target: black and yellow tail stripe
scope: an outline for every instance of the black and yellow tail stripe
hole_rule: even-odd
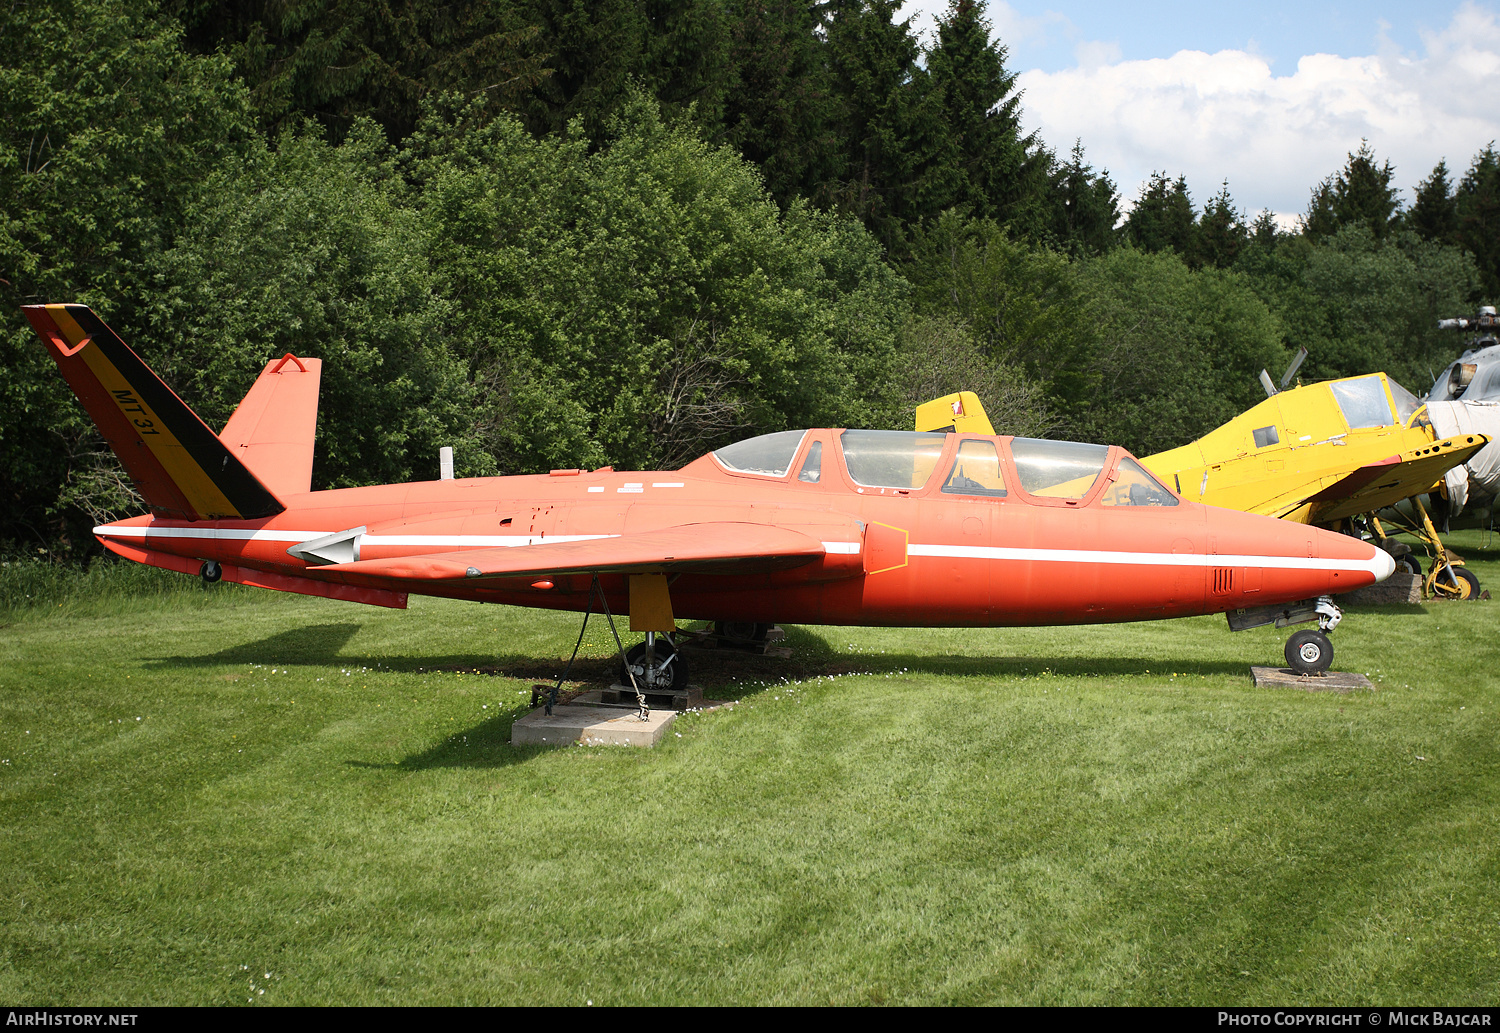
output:
[[[213,432],[144,362],[87,307],[76,305],[29,306],[25,312],[69,382],[155,513],[192,519],[259,518],[281,512],[285,507],[232,453]]]

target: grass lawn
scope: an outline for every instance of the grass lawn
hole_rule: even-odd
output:
[[[220,585],[205,593],[189,579],[144,570],[121,589],[106,575],[81,584],[20,583],[12,571],[0,625],[0,999],[19,1004],[1241,1003],[1492,1004],[1500,997],[1500,601],[1350,610],[1334,637],[1337,669],[1369,673],[1378,691],[1345,695],[1251,688],[1249,664],[1280,664],[1285,631],[1228,632],[1222,617],[1109,627],[992,631],[789,628],[793,660],[708,656],[693,679],[736,707],[682,717],[660,748],[511,748],[508,733],[536,682],[560,672],[577,632],[576,616],[416,599],[405,613]],[[1500,548],[1463,533],[1453,538],[1485,585],[1500,590]],[[590,622],[584,675],[602,676],[614,647],[602,623]]]

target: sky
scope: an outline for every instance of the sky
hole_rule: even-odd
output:
[[[1261,0],[1254,5],[1170,2],[1127,4],[1079,0],[988,0],[985,10],[1023,91],[1024,125],[1064,156],[1080,138],[1090,164],[1107,169],[1128,209],[1153,171],[1185,176],[1192,198],[1200,206],[1226,182],[1234,201],[1250,216],[1267,209],[1289,228],[1306,209],[1312,187],[1341,168],[1365,139],[1380,161],[1390,160],[1406,203],[1441,158],[1455,182],[1484,145],[1500,139],[1500,0],[1367,0],[1361,3]],[[919,32],[929,33],[948,0],[909,0],[901,12]]]

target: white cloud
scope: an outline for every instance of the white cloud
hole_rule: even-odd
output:
[[[1413,188],[1442,157],[1457,176],[1481,147],[1500,136],[1500,21],[1494,12],[1469,3],[1457,10],[1446,30],[1423,34],[1423,54],[1406,53],[1383,40],[1379,54],[1348,58],[1318,53],[1300,58],[1294,74],[1275,76],[1265,58],[1243,51],[1181,51],[1166,59],[1119,61],[1094,44],[1078,44],[1079,67],[1053,73],[1029,71],[1019,76],[1029,125],[1062,154],[1080,137],[1092,164],[1107,167],[1129,205],[1153,169],[1186,176],[1195,201],[1202,204],[1226,178],[1237,203],[1252,212],[1266,207],[1289,218],[1305,209],[1311,187],[1344,166],[1346,155],[1367,138],[1379,159],[1393,162],[1398,186]]]

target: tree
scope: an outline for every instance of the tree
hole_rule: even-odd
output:
[[[1222,424],[1262,397],[1256,374],[1263,368],[1279,368],[1286,363],[1279,322],[1239,273],[1210,268],[1195,272],[1171,251],[1152,254],[1126,247],[1079,263],[1079,288],[1084,310],[1097,314],[1099,343],[1092,363],[1097,387],[1090,406],[1070,412],[1066,433],[1081,440],[1118,442],[1140,456],[1177,447]]]
[[[549,77],[536,19],[517,4],[466,0],[256,0],[231,4],[200,0],[168,0],[167,9],[185,23],[188,46],[200,53],[225,52],[251,87],[253,102],[270,137],[310,116],[340,139],[360,116],[378,120],[392,140],[404,137],[414,125],[421,99],[430,92],[454,88],[482,98],[495,109],[510,109]]]
[[[1471,257],[1455,246],[1422,239],[1410,231],[1400,231],[1380,240],[1364,224],[1354,223],[1307,252],[1302,280],[1316,300],[1324,323],[1320,341],[1310,345],[1306,376],[1313,378],[1343,377],[1383,370],[1421,395],[1431,380],[1431,372],[1451,362],[1456,340],[1436,327],[1438,318],[1465,310],[1480,279]]]
[[[313,484],[319,489],[433,477],[440,446],[455,445],[459,464],[473,474],[493,472],[494,466],[477,446],[471,419],[474,395],[454,339],[462,324],[453,302],[438,293],[429,260],[427,232],[396,169],[396,155],[375,123],[361,119],[337,148],[309,128],[298,134],[285,131],[274,149],[263,144],[216,175],[191,213],[188,227],[162,262],[162,285],[152,296],[153,339],[173,339],[174,351],[157,369],[212,426],[223,425],[267,360],[289,353],[323,359]]]
[[[974,220],[950,210],[917,237],[906,272],[915,289],[915,309],[923,317],[965,327],[983,357],[998,368],[1019,373],[1029,383],[1039,385],[1054,410],[1086,404],[1096,384],[1089,374],[1093,334],[1077,291],[1075,272],[1066,257],[1047,248],[1035,248],[1015,239],[993,220]]]
[[[957,144],[943,121],[939,102],[918,59],[922,50],[907,21],[894,21],[901,0],[849,0],[832,6],[826,48],[837,105],[837,133],[843,142],[844,163],[838,179],[828,187],[828,200],[859,218],[894,255],[904,253],[908,227],[954,204],[962,192]]]
[[[841,161],[829,75],[818,34],[823,24],[813,5],[805,0],[772,0],[766,3],[746,3],[733,23],[731,59],[736,78],[725,99],[724,139],[761,168],[768,189],[785,208],[797,197],[814,198],[840,173]]]
[[[1051,186],[1052,217],[1047,238],[1072,254],[1101,253],[1113,247],[1119,238],[1116,229],[1119,219],[1118,194],[1106,171],[1096,173],[1086,161],[1081,141],[1076,141],[1068,162],[1054,168],[1050,176]]]
[[[1194,232],[1195,212],[1183,176],[1172,182],[1164,172],[1153,172],[1123,227],[1124,237],[1137,247],[1148,252],[1172,250],[1185,259],[1194,249]]]
[[[1220,191],[1205,206],[1194,229],[1193,244],[1188,256],[1189,262],[1195,269],[1206,265],[1222,269],[1231,268],[1250,239],[1250,228],[1246,226],[1244,214],[1236,209],[1225,180]]]
[[[1425,239],[1451,243],[1456,237],[1458,226],[1458,217],[1453,188],[1444,159],[1440,161],[1429,177],[1418,184],[1414,206],[1406,213],[1405,225]]]
[[[936,43],[927,55],[927,67],[940,118],[956,144],[962,179],[957,199],[973,214],[1015,227],[1023,233],[1036,231],[1042,195],[1046,192],[1047,155],[1034,134],[1022,134],[1020,96],[1015,88],[1016,74],[1005,67],[1006,47],[991,41],[991,28],[977,0],[950,0],[946,14],[939,18]]]
[[[1456,240],[1473,256],[1478,268],[1480,280],[1471,302],[1486,300],[1490,303],[1500,302],[1500,157],[1491,143],[1477,155],[1457,188],[1454,204],[1457,219]]]
[[[1398,224],[1401,205],[1399,190],[1392,185],[1395,170],[1388,161],[1377,166],[1375,156],[1367,141],[1362,141],[1359,151],[1350,153],[1344,170],[1320,183],[1314,190],[1308,210],[1303,220],[1303,234],[1315,241],[1331,236],[1343,227],[1355,223],[1364,224],[1376,238],[1382,238]]]
[[[10,8],[0,27],[0,161],[0,293],[4,312],[0,346],[0,483],[0,536],[89,542],[82,514],[64,502],[70,485],[91,480],[108,453],[18,310],[21,304],[67,302],[89,303],[126,339],[139,338],[142,300],[154,289],[158,258],[185,224],[187,210],[218,163],[249,145],[255,134],[246,93],[223,56],[193,56],[182,51],[179,27],[149,5],[105,0],[43,0]],[[163,345],[146,339],[140,346],[150,360]]]
[[[794,202],[785,212],[769,197],[755,169],[730,149],[711,147],[685,125],[664,122],[654,101],[638,92],[612,124],[608,140],[592,155],[582,139],[533,138],[512,118],[478,119],[472,108],[448,104],[432,112],[412,139],[407,169],[420,190],[421,219],[432,230],[441,294],[463,299],[465,318],[459,349],[483,391],[472,417],[505,472],[612,463],[640,469],[676,465],[749,433],[812,425],[880,425],[890,414],[895,339],[906,314],[905,285],[881,260],[879,246],[856,222]]]

